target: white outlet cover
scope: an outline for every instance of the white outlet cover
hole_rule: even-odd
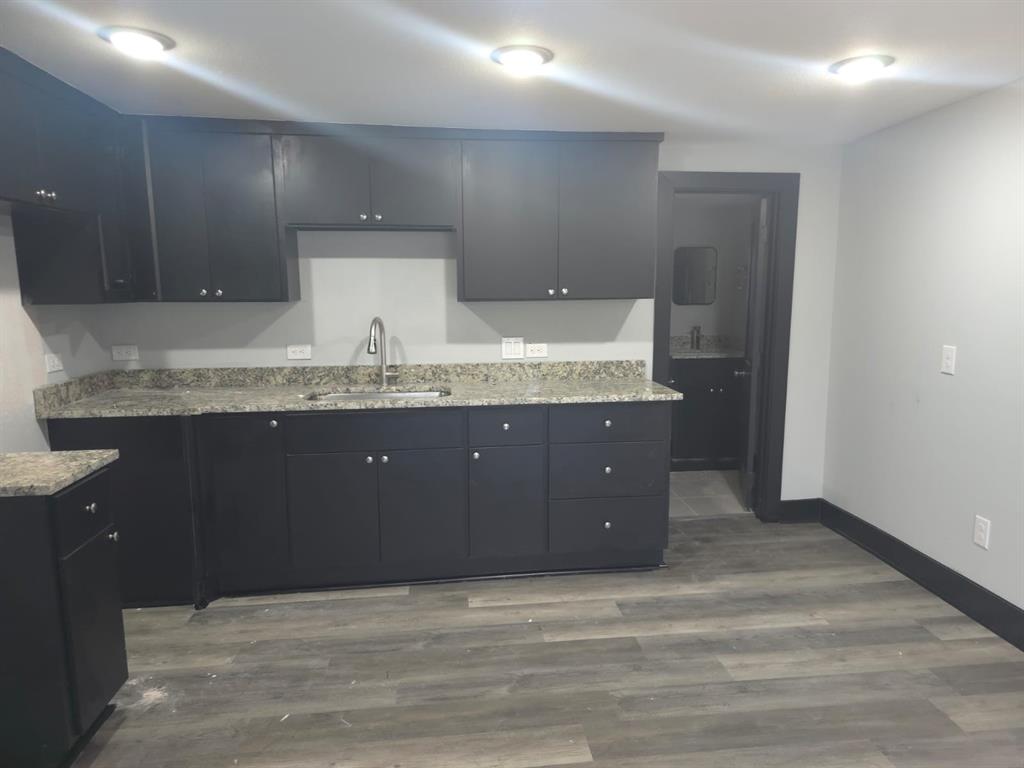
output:
[[[544,358],[548,357],[548,347],[547,343],[531,342],[533,343],[527,343],[525,349],[525,356],[528,358]]]
[[[520,359],[524,358],[524,337],[502,337],[501,342],[501,355],[502,359]]]
[[[988,519],[976,514],[975,519],[973,540],[976,545],[984,549],[988,550],[990,546],[991,526],[991,521]]]
[[[295,345],[288,345],[286,348],[286,358],[290,360],[310,360],[312,356],[312,348],[310,344],[297,344]]]
[[[64,368],[60,355],[51,353],[44,354],[44,363],[46,372],[51,373],[62,371]]]
[[[115,361],[130,361],[139,359],[139,353],[137,345],[114,345],[111,347],[112,359]]]
[[[948,345],[942,346],[942,352],[940,372],[949,375],[954,375],[956,366],[956,354],[957,350],[956,346]]]

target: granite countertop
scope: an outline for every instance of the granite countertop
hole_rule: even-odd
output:
[[[50,496],[116,460],[119,454],[116,449],[95,450],[9,453],[0,453],[0,497],[31,496]]]
[[[196,369],[200,372],[119,371],[141,375],[112,377],[102,385],[78,387],[73,396],[57,397],[53,391],[36,390],[36,411],[39,418],[74,418],[196,415],[218,413],[325,411],[405,408],[493,406],[499,405],[661,401],[682,400],[682,394],[641,377],[644,366],[612,369],[595,364],[549,363],[540,365],[507,365],[407,366],[399,368],[399,385],[388,390],[443,389],[451,394],[435,398],[406,398],[335,401],[306,399],[313,392],[375,390],[375,386],[365,379],[380,373],[361,371],[367,366],[321,369],[317,374],[294,369],[294,374],[276,373],[285,369]],[[304,375],[304,381],[286,380]]]

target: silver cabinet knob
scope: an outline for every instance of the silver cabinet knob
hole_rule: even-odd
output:
[[[604,422],[604,426],[607,428],[611,428],[613,423],[610,419],[606,419]]]
[[[474,451],[472,454],[472,459],[475,460],[479,460],[480,456],[479,452]]]
[[[38,197],[46,197],[46,190],[44,189],[40,189],[35,191],[35,195]]]
[[[556,294],[556,290],[553,288],[549,288],[548,291],[549,296],[555,296]]]
[[[382,457],[381,455],[381,463],[385,464],[389,462],[389,458],[387,455],[383,455]]]
[[[374,460],[373,456],[366,456],[365,461],[366,464],[373,464]]]
[[[373,217],[376,222],[381,222],[383,218],[381,214],[377,213]]]
[[[270,428],[275,429],[277,428],[279,424],[277,420],[275,419],[271,419],[268,423]]]
[[[217,289],[215,292],[215,296],[218,297],[219,297],[223,296],[223,292],[221,289]]]
[[[368,215],[365,213],[360,213],[359,212],[358,217],[360,221],[365,221],[368,219]]]
[[[199,294],[202,298],[208,295],[208,290],[204,288],[200,290]]]
[[[560,291],[563,296],[568,295],[569,292],[567,288],[561,288],[561,291]]]
[[[502,424],[502,427],[503,431],[509,431],[510,429],[510,424],[506,422]]]
[[[607,466],[604,468],[604,472],[607,476],[608,475],[612,474],[612,468],[611,466]]]
[[[56,201],[57,197],[57,193],[53,191],[50,191],[47,195],[48,198],[53,201]]]
[[[118,542],[119,540],[119,535],[117,531],[108,534],[108,539],[114,542]]]
[[[91,514],[95,514],[98,508],[97,502],[92,502],[89,504],[85,505],[84,510]]]
[[[603,527],[607,530],[611,529],[613,524],[609,521],[605,521]]]
[[[743,370],[734,370],[733,373],[734,378],[748,377],[751,375],[749,371]]]

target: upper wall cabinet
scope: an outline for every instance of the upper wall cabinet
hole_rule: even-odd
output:
[[[459,220],[460,146],[458,140],[372,137],[361,133],[340,135],[280,135],[273,140],[280,177],[278,207],[283,223],[298,228],[344,228],[355,227],[443,229],[455,228]]]
[[[151,124],[148,131],[148,148],[159,299],[167,301],[284,301],[296,298],[297,280],[289,280],[288,269],[279,244],[270,135],[175,130]]]
[[[464,301],[542,299],[624,299],[653,297],[657,202],[657,142],[648,140],[516,141],[464,141],[463,158],[464,207],[463,212],[464,246],[460,265],[459,298]]]

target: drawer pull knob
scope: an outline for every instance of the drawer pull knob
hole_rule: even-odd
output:
[[[604,527],[607,531],[608,530],[612,528],[612,523],[609,521],[605,521],[604,523]]]
[[[604,421],[604,425],[607,429],[612,427],[612,422],[609,418]]]
[[[274,419],[273,419],[269,421],[269,427],[275,430],[278,426],[278,421]]]
[[[366,464],[373,464],[374,460],[373,456],[366,456],[365,461]]]
[[[607,476],[608,475],[612,474],[612,468],[611,466],[607,466],[604,468],[604,472]]]
[[[119,535],[117,531],[108,534],[108,539],[116,543],[117,542],[119,541]]]
[[[474,460],[479,460],[480,458],[480,453],[475,451],[472,454],[473,461]]]
[[[502,429],[507,432],[510,428],[510,424],[506,422],[502,424]]]
[[[95,514],[98,508],[97,502],[92,502],[89,504],[85,505],[85,511],[86,511],[92,514]]]
[[[389,458],[387,455],[383,455],[382,457],[381,455],[381,463],[385,464],[389,462]]]

